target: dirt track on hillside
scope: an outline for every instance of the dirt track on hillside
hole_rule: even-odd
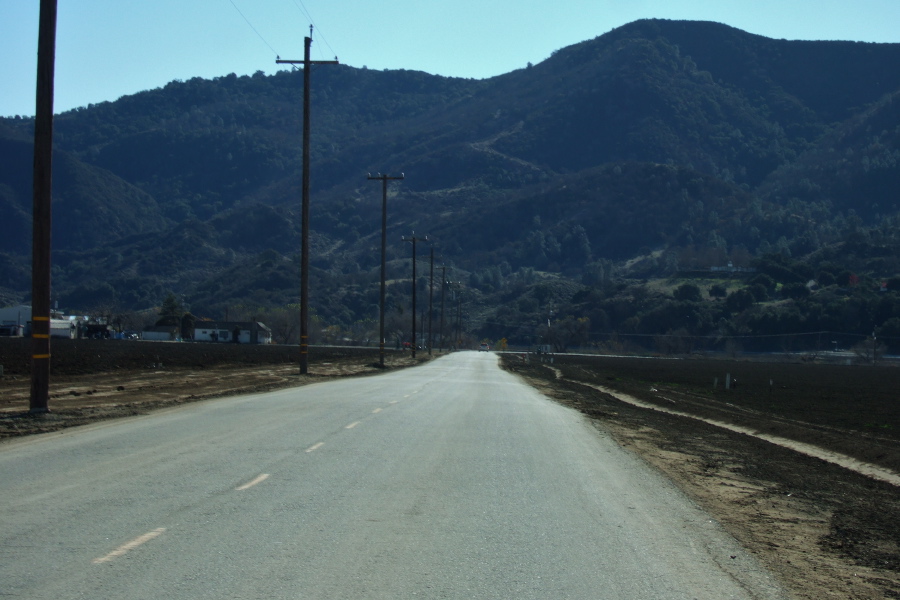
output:
[[[712,425],[702,419],[741,424],[755,433],[774,433],[837,452],[861,457],[890,471],[898,465],[898,413],[891,388],[897,369],[879,370],[880,377],[871,377],[872,372],[819,365],[779,365],[718,361],[658,361],[638,359],[594,359],[558,356],[552,363],[510,356],[504,364],[553,398],[586,414],[602,429],[669,476],[782,579],[798,599],[818,600],[824,598],[861,599],[900,598],[900,488],[755,437]],[[693,414],[692,418],[634,405],[616,397],[627,394],[650,406]],[[723,385],[726,372],[739,373],[740,387],[726,392]],[[785,388],[768,385],[775,372]],[[721,377],[718,391],[711,390],[715,372]],[[860,392],[860,386],[884,386]]]

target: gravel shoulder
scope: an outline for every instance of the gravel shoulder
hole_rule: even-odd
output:
[[[613,435],[618,442],[667,475],[769,568],[798,599],[846,598],[851,599],[900,598],[900,527],[895,516],[900,514],[900,487],[758,438],[703,422],[703,418],[748,424],[757,431],[776,429],[782,435],[810,442],[811,438],[822,448],[868,457],[889,471],[895,464],[896,441],[890,436],[870,436],[844,427],[787,418],[788,402],[778,414],[765,418],[746,407],[753,399],[722,401],[681,381],[667,384],[659,369],[625,362],[601,366],[562,358],[551,364],[507,354],[502,364],[557,401],[577,409],[592,419],[596,427]],[[682,412],[693,413],[696,419],[624,403],[619,396],[624,393],[661,408],[674,405]],[[677,365],[682,378],[685,370],[707,368],[699,363]],[[845,410],[859,410],[852,403]],[[841,423],[840,414],[832,420]]]

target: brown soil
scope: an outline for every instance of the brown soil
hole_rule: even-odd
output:
[[[322,381],[329,378],[380,373],[378,350],[369,348],[314,348],[310,351],[308,375],[299,375],[299,347],[94,340],[54,340],[49,404],[50,412],[45,414],[29,414],[31,376],[27,355],[29,340],[0,339],[0,364],[4,365],[4,376],[0,378],[0,439],[53,431],[108,419],[145,414],[153,410],[215,397],[260,392]],[[385,368],[392,369],[415,365],[424,358],[410,359],[408,352],[386,352]]]
[[[557,356],[542,363],[540,358],[507,355],[503,364],[561,403],[573,406],[593,419],[596,425],[669,476],[775,573],[798,599],[840,598],[845,599],[900,598],[900,486],[853,471],[863,464],[900,482],[900,404],[895,397],[900,369],[807,364],[782,364],[705,360],[666,360]],[[802,454],[784,445],[795,442],[823,450],[831,462]],[[724,390],[726,375],[739,382],[736,388]],[[740,434],[726,427],[747,430]]]

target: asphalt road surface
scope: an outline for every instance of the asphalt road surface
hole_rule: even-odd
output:
[[[555,404],[498,367],[494,353],[456,353],[422,366],[373,377],[342,380],[264,394],[208,401],[136,418],[0,444],[0,597],[44,599],[378,599],[670,599],[783,598],[781,590],[756,561],[672,485],[595,428],[577,412]]]

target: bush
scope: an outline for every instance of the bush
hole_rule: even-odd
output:
[[[796,299],[794,300],[805,298],[810,296],[810,291],[808,287],[801,283],[787,283],[782,286],[782,295],[787,298]]]
[[[748,289],[744,288],[744,289],[737,290],[729,295],[726,300],[726,306],[732,313],[741,312],[754,305],[755,299]]]
[[[708,293],[711,298],[725,298],[727,295],[727,287],[723,284],[714,284],[709,288]]]
[[[702,300],[702,295],[700,289],[697,285],[690,283],[684,283],[676,288],[673,292],[673,297],[677,300],[683,301],[698,302]]]

